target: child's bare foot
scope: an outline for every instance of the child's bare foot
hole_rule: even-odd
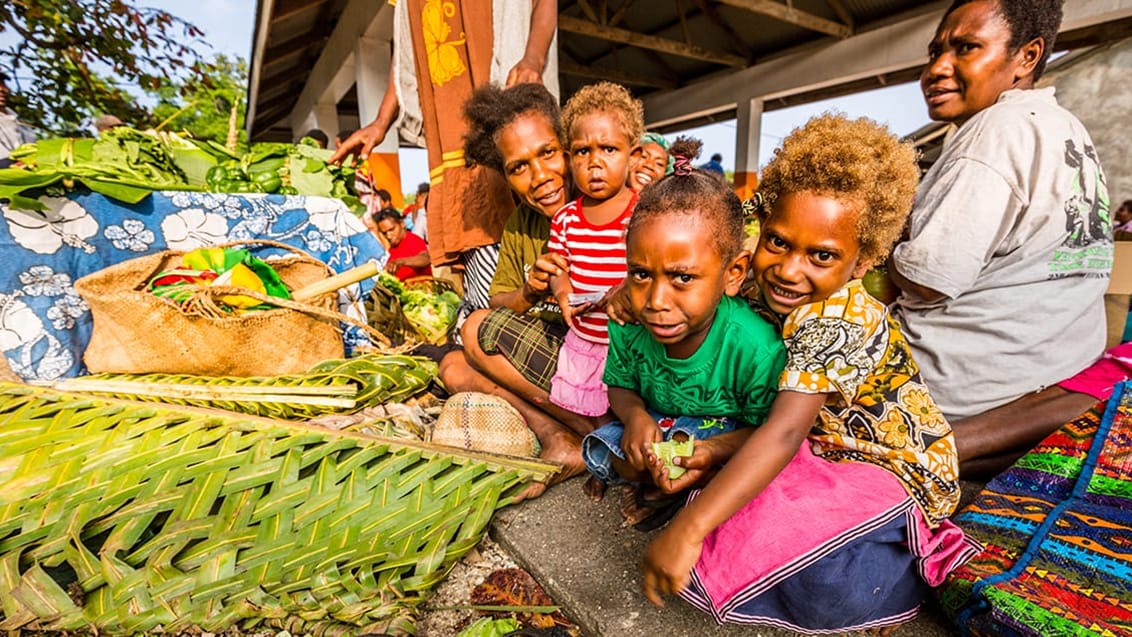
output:
[[[866,634],[878,637],[890,637],[904,624],[895,624],[891,625],[864,631]]]
[[[600,502],[602,499],[606,491],[606,485],[595,476],[591,475],[585,482],[583,486],[583,492],[595,502]]]
[[[539,440],[544,445],[538,459],[562,465],[562,469],[546,482],[537,482],[533,483],[517,496],[513,503],[535,498],[543,494],[549,486],[564,481],[585,471],[585,464],[581,455],[580,437],[564,431],[554,436],[548,436],[546,440]]]

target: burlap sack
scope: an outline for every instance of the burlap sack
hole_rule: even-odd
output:
[[[492,395],[475,392],[462,392],[451,396],[445,404],[433,429],[431,441],[437,444],[514,456],[536,457],[540,450],[537,438],[527,426],[519,412],[503,399]]]
[[[182,252],[166,251],[118,263],[77,280],[74,287],[91,308],[94,330],[83,358],[90,372],[131,373],[171,373],[216,376],[264,376],[303,372],[321,361],[344,357],[344,348],[338,321],[287,308],[251,311],[244,314],[199,315],[187,314],[172,302],[146,291],[147,281],[160,272],[179,266]],[[334,273],[324,263],[297,249],[272,241],[250,241],[239,245],[253,247],[266,245],[288,249],[297,255],[269,261],[291,291],[324,279]],[[329,312],[336,310],[336,291],[309,300],[306,305]],[[208,288],[201,288],[202,294],[209,294]]]

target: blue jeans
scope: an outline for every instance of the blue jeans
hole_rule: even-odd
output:
[[[587,435],[582,442],[582,456],[590,473],[607,485],[629,483],[614,470],[612,462],[613,455],[624,461],[626,456],[621,444],[625,429],[621,422],[614,421],[599,428]],[[742,424],[733,419],[724,417],[668,416],[649,410],[649,414],[661,425],[662,436],[665,441],[672,439],[675,434],[682,432],[698,440],[702,440],[735,430]]]

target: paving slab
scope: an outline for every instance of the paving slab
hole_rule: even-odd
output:
[[[582,480],[577,478],[551,488],[540,498],[504,509],[496,514],[491,526],[491,535],[516,562],[529,571],[570,618],[579,625],[586,637],[632,637],[636,636],[699,637],[706,635],[725,637],[794,637],[800,633],[773,628],[720,624],[680,599],[670,599],[664,608],[653,607],[640,592],[639,560],[648,542],[657,532],[644,533],[624,524],[617,507],[620,491],[614,491],[600,503],[591,502],[581,490]],[[894,633],[898,637],[951,637],[957,633],[949,628],[934,602],[929,602],[916,620],[901,627]]]

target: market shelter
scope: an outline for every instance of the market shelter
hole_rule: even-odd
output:
[[[563,100],[583,85],[603,79],[623,83],[645,101],[646,125],[652,130],[671,131],[736,118],[736,186],[753,186],[759,152],[759,128],[763,112],[912,80],[926,60],[926,44],[949,1],[923,2],[904,0],[791,0],[699,0],[692,2],[646,2],[638,0],[564,0],[559,3],[558,57]],[[257,7],[255,36],[252,44],[248,118],[249,139],[289,141],[315,125],[330,134],[372,121],[387,85],[392,45],[392,6],[365,0],[261,0]],[[1123,37],[1132,30],[1132,0],[1076,0],[1067,3],[1058,50],[1070,50]],[[396,152],[402,142],[389,135],[370,160],[386,183],[400,183]]]

